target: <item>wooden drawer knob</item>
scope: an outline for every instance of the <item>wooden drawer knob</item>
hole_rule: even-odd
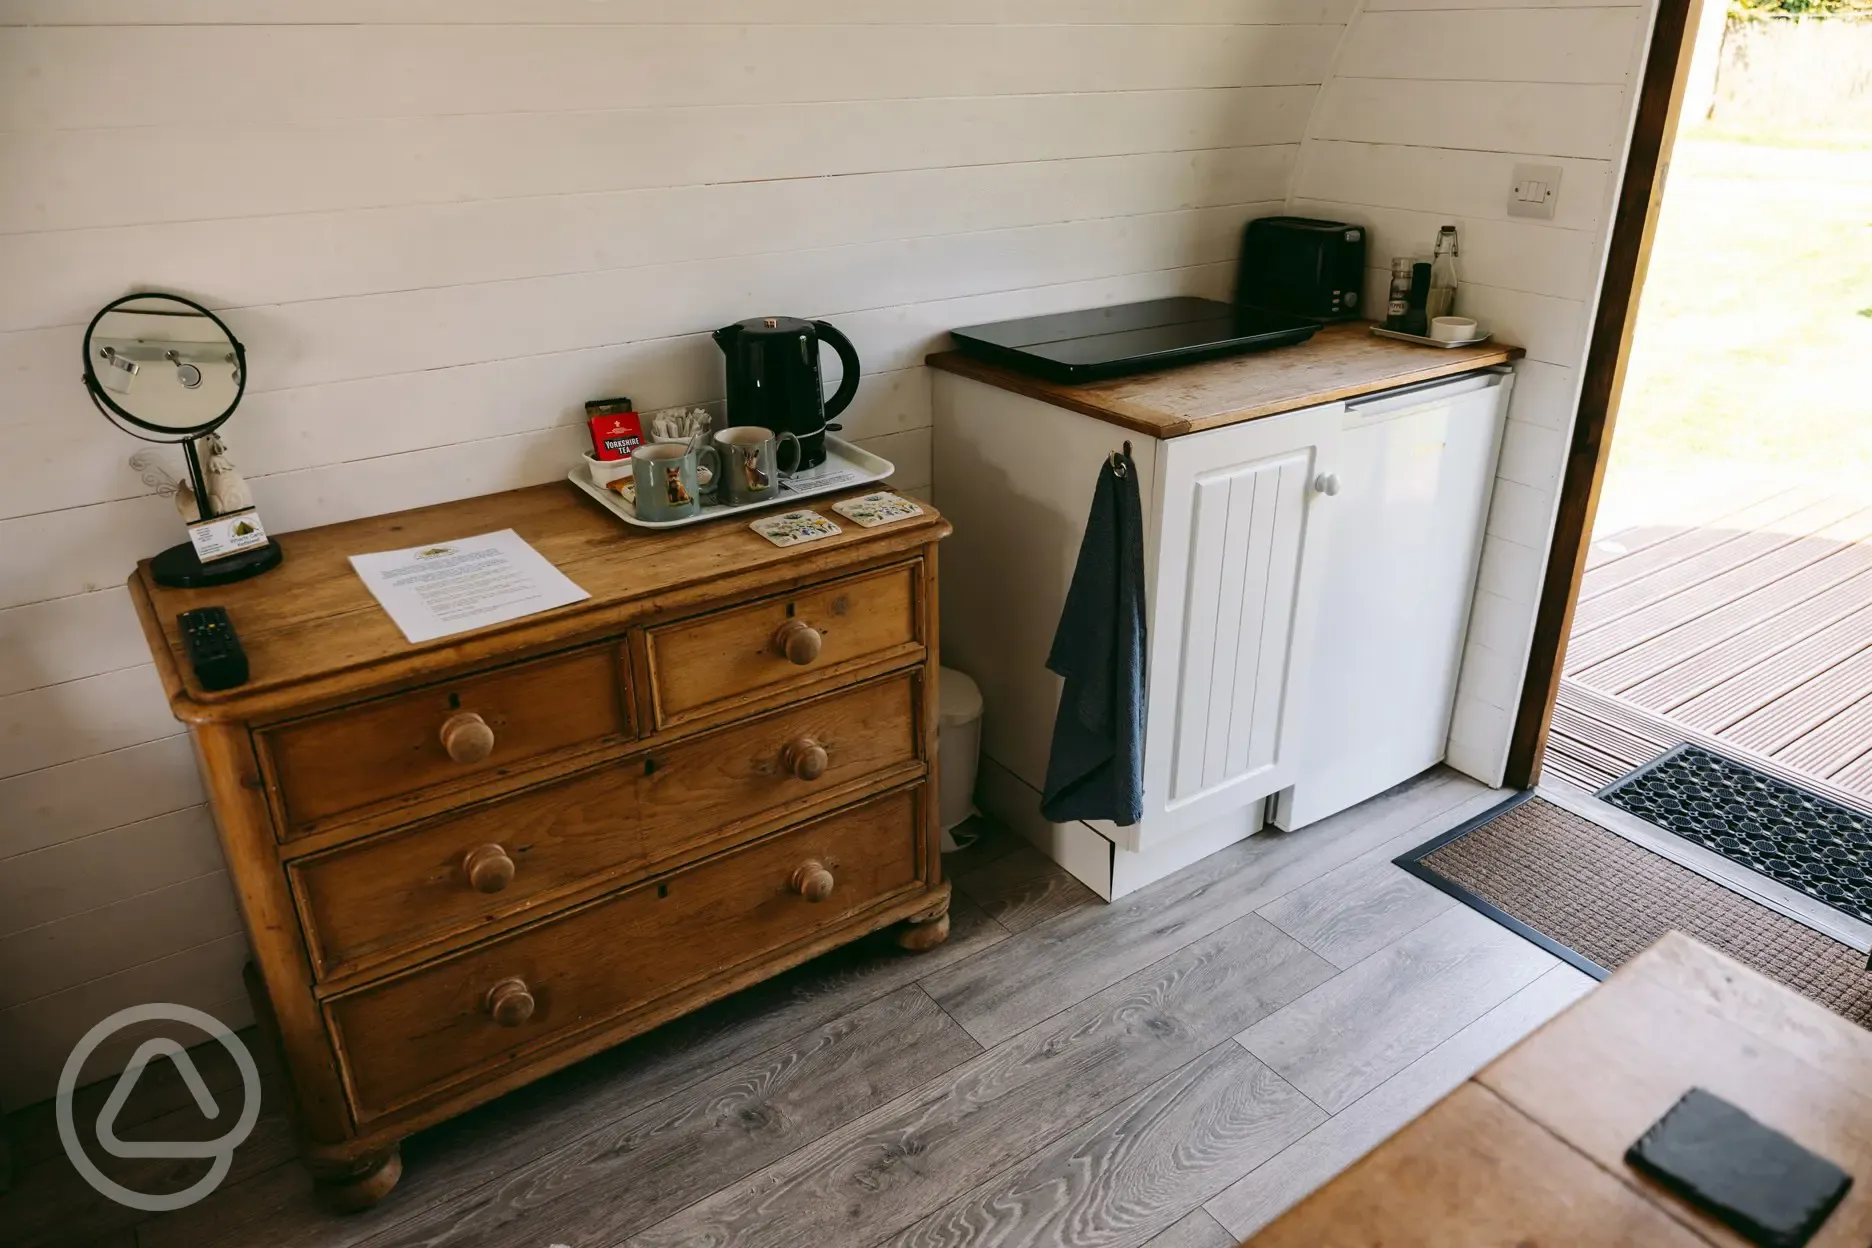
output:
[[[835,882],[833,875],[820,860],[810,859],[798,866],[791,879],[791,888],[809,902],[820,902],[829,897],[834,890]]]
[[[495,744],[494,732],[480,715],[472,712],[460,712],[448,718],[441,726],[439,733],[440,740],[449,757],[458,763],[469,764],[481,762],[489,756]]]
[[[524,981],[518,978],[510,978],[501,981],[488,990],[485,1000],[485,1008],[496,1023],[504,1027],[518,1027],[527,1022],[533,1015],[535,1008],[535,1000]]]
[[[489,843],[476,846],[468,851],[463,860],[463,868],[470,886],[478,892],[486,894],[498,893],[513,880],[516,870],[515,862],[499,844]]]
[[[802,737],[786,744],[781,751],[782,765],[789,774],[804,781],[816,781],[825,773],[829,761],[826,749],[810,738]]]
[[[809,665],[820,655],[822,638],[819,632],[802,620],[793,619],[785,622],[776,631],[772,640],[772,647],[775,653],[783,656],[795,665]]]

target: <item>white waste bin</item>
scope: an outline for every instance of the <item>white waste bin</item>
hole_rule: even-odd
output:
[[[956,847],[948,832],[976,812],[973,797],[978,765],[983,702],[979,688],[968,675],[943,666],[939,678],[939,815],[946,852]]]

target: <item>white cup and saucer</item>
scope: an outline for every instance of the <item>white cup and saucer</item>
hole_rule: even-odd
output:
[[[1472,318],[1457,316],[1440,316],[1432,319],[1429,326],[1429,336],[1437,342],[1457,345],[1474,341],[1487,337],[1487,333]]]

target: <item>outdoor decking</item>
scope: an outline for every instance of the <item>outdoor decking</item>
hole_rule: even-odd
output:
[[[1595,540],[1578,604],[1544,776],[1595,789],[1682,740],[1696,740],[1857,805],[1872,806],[1872,495],[1850,496],[1803,488],[1784,490],[1701,523],[1630,528]]]

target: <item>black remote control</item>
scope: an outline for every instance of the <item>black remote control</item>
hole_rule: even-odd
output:
[[[209,691],[228,689],[243,683],[250,677],[248,659],[224,607],[214,606],[183,612],[177,617],[185,650],[202,688]]]

